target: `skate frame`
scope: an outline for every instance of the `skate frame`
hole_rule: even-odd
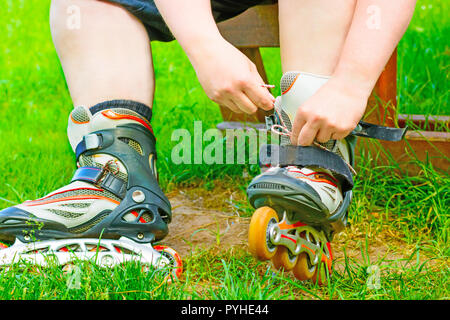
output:
[[[79,261],[91,261],[102,267],[110,267],[130,261],[140,262],[144,265],[151,265],[157,268],[161,268],[169,264],[168,259],[162,255],[149,244],[139,244],[127,238],[123,237],[117,240],[107,239],[72,239],[52,240],[24,243],[22,243],[18,238],[12,246],[0,251],[0,266],[4,266],[11,265],[15,263],[29,263],[44,266],[54,263],[62,266]]]
[[[406,134],[405,139],[400,142],[372,141],[368,139],[359,139],[358,149],[365,152],[378,153],[380,144],[386,152],[380,152],[382,164],[388,164],[396,161],[407,175],[416,175],[421,169],[415,160],[416,159],[422,162],[430,162],[436,170],[447,171],[450,164],[450,132],[440,131],[435,131],[437,127],[450,128],[450,116],[431,116],[399,114],[397,106],[397,48],[388,62],[375,87],[372,96],[369,101],[364,120],[371,123],[393,127],[404,127],[407,122],[410,126],[410,130]],[[248,10],[236,17],[219,24],[219,30],[224,37],[254,62],[263,80],[268,83],[263,61],[259,47],[279,47],[278,4],[257,6]],[[216,126],[220,130],[250,128],[265,130],[265,116],[271,114],[260,109],[255,115],[237,114],[225,107],[220,106],[223,122]]]

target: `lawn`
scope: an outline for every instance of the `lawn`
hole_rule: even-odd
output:
[[[337,243],[343,254],[327,286],[319,287],[311,283],[298,282],[288,275],[272,273],[267,263],[256,262],[243,248],[219,249],[215,247],[198,250],[184,257],[185,271],[180,281],[170,285],[160,285],[160,276],[155,272],[141,273],[139,266],[132,265],[106,270],[87,264],[82,265],[81,287],[77,288],[67,286],[68,277],[57,267],[44,270],[35,267],[3,269],[0,273],[0,299],[299,299],[446,299],[450,298],[449,277],[449,239],[450,175],[435,171],[429,164],[419,164],[422,169],[418,176],[406,177],[391,167],[378,165],[373,158],[361,153],[358,158],[359,167],[350,214],[351,227],[337,238]],[[48,22],[49,0],[7,0],[0,3],[0,138],[2,173],[0,180],[0,209],[42,196],[70,182],[74,169],[74,158],[66,137],[67,117],[73,108],[60,65],[52,44]],[[170,137],[174,128],[186,128],[192,132],[194,121],[202,121],[203,130],[215,127],[221,120],[220,110],[205,95],[186,56],[176,42],[167,44],[152,42],[157,83],[153,125],[158,141],[160,180],[165,192],[183,190],[213,194],[219,188],[231,189],[237,195],[230,201],[218,201],[216,209],[226,211],[233,207],[244,218],[251,216],[252,211],[245,198],[245,187],[259,169],[254,165],[174,165],[169,158],[174,144]],[[450,36],[449,3],[445,0],[419,0],[414,18],[399,48],[399,97],[401,113],[449,115],[448,98],[449,41]],[[270,82],[276,84],[280,76],[279,49],[265,47],[262,51]],[[381,287],[374,289],[367,285],[371,275],[367,268],[378,265]],[[380,247],[380,242],[389,249],[386,255],[374,255],[372,249]]]

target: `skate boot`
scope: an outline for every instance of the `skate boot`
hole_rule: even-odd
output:
[[[327,276],[331,273],[333,256],[330,242],[335,234],[343,230],[347,223],[347,215],[352,196],[355,135],[376,138],[386,138],[394,142],[402,138],[407,129],[396,129],[377,126],[361,122],[356,131],[343,140],[331,140],[323,144],[316,143],[309,147],[294,146],[290,144],[290,133],[297,108],[316,92],[329,78],[306,73],[288,72],[281,79],[282,96],[276,98],[274,115],[266,119],[268,129],[281,135],[280,146],[275,144],[262,146],[260,152],[260,164],[265,170],[251,181],[247,191],[250,204],[257,209],[252,217],[249,230],[249,249],[259,260],[271,260],[275,268],[292,272],[298,280],[310,280],[322,284],[326,282]]]
[[[69,118],[68,135],[72,148],[76,154],[78,168],[69,184],[41,198],[8,208],[0,212],[0,240],[15,244],[0,251],[0,265],[11,264],[23,259],[40,264],[46,264],[46,255],[51,254],[62,266],[74,259],[96,259],[97,264],[109,266],[131,260],[138,260],[144,264],[159,267],[168,266],[174,268],[174,273],[177,277],[182,271],[181,259],[174,250],[163,246],[152,247],[153,243],[164,238],[167,234],[172,215],[170,203],[158,185],[156,166],[156,142],[150,122],[151,118],[151,109],[140,103],[124,100],[116,100],[106,102],[87,108],[81,106],[74,109]]]

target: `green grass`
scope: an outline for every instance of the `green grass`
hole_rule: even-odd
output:
[[[256,262],[248,253],[240,249],[231,249],[219,254],[213,248],[195,253],[192,257],[185,257],[186,268],[180,280],[170,284],[164,283],[162,274],[153,270],[142,272],[139,263],[133,263],[108,269],[101,268],[92,263],[83,262],[75,265],[81,269],[77,279],[70,273],[65,274],[60,267],[14,266],[9,269],[0,271],[0,298],[5,299],[85,299],[106,300],[141,299],[202,300],[206,299],[219,300],[340,299],[448,299],[448,270],[435,270],[417,261],[420,250],[401,261],[392,261],[380,259],[376,261],[354,261],[348,258],[345,262],[345,271],[341,272],[335,271],[327,285],[321,286],[308,282],[299,282],[290,276],[273,272],[267,263]],[[367,285],[371,275],[367,273],[368,266],[379,266],[380,278],[379,287],[374,288]]]
[[[450,53],[447,39],[450,37],[450,25],[449,4],[445,1],[422,1],[418,0],[416,9],[413,19],[407,32],[399,45],[398,69],[399,103],[401,113],[414,114],[449,115],[450,111],[448,103],[449,99],[449,59]]]
[[[329,284],[323,287],[295,281],[290,277],[271,273],[267,263],[257,263],[246,251],[237,249],[221,252],[214,248],[202,250],[184,258],[185,270],[182,280],[170,286],[162,285],[158,273],[141,273],[139,266],[131,265],[106,271],[90,264],[82,264],[81,288],[71,290],[67,285],[67,278],[57,266],[49,269],[15,267],[0,271],[0,299],[375,299],[446,299],[450,297],[448,260],[450,255],[448,242],[450,195],[450,176],[434,170],[430,164],[419,164],[423,169],[417,177],[405,177],[396,171],[397,163],[389,167],[377,165],[375,155],[361,154],[351,210],[349,237],[358,232],[376,238],[394,239],[385,235],[395,234],[399,243],[387,243],[395,251],[406,252],[403,246],[414,249],[401,259],[380,258],[370,261],[366,253],[372,246],[359,237],[352,248],[364,253],[358,258],[348,257],[339,261]],[[2,173],[0,180],[0,208],[42,196],[67,183],[74,172],[74,158],[66,137],[67,118],[72,106],[59,63],[51,41],[48,19],[49,0],[7,0],[0,4],[0,139]],[[227,186],[237,190],[241,196],[232,203],[243,216],[250,216],[252,211],[245,199],[245,186],[258,169],[249,165],[174,165],[169,158],[174,144],[170,139],[173,128],[193,129],[193,120],[202,120],[203,130],[214,127],[221,119],[219,108],[206,97],[193,70],[178,44],[174,43],[152,43],[157,83],[153,126],[158,139],[159,165],[162,187],[167,191],[181,186],[200,185],[209,190],[226,181]],[[447,1],[420,0],[410,28],[399,46],[399,85],[400,113],[448,114],[448,54],[449,22]],[[280,74],[279,49],[262,49],[270,83],[277,84]],[[367,268],[372,265],[380,266],[381,289],[369,289]]]

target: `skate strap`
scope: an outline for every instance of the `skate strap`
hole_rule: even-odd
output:
[[[396,128],[377,125],[369,123],[362,121],[360,121],[357,127],[353,130],[351,134],[357,136],[377,139],[379,140],[392,141],[394,142],[402,140],[406,133],[409,127],[401,128]]]
[[[343,193],[353,188],[353,176],[348,166],[340,156],[332,152],[311,146],[307,147],[303,147],[290,145],[281,146],[272,144],[270,145],[263,145],[260,150],[260,162],[261,166],[278,166],[283,167],[290,166],[313,167],[317,167],[330,170],[342,184]]]
[[[138,124],[134,125],[131,124],[127,125],[123,125],[114,129],[111,129],[99,131],[85,135],[75,148],[75,152],[77,161],[82,154],[88,151],[101,150],[106,149],[111,146],[120,138],[136,139],[137,143],[143,144],[142,140],[143,141],[150,140],[151,145],[150,149],[150,153],[154,153],[156,159],[155,143],[155,139],[153,132],[143,129],[147,132],[143,133],[135,129],[142,127]]]
[[[357,126],[350,134],[351,135],[362,137],[395,142],[402,140],[406,133],[409,127],[399,128],[389,127],[378,125],[373,124],[362,121],[360,121]],[[273,125],[281,123],[275,114],[274,115],[266,116],[266,128],[270,131]]]
[[[121,199],[124,199],[127,189],[126,182],[116,176],[112,173],[108,171],[101,168],[93,167],[82,167],[77,169],[71,182],[78,181],[82,181],[91,183],[99,187],[112,193]]]

